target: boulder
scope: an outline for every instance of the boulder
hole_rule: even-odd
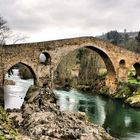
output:
[[[129,104],[131,106],[136,107],[140,107],[140,94],[136,95],[138,94],[134,95],[126,99],[125,102]]]
[[[11,80],[9,80],[5,79],[4,81],[4,85],[15,85],[16,84],[15,81]]]
[[[34,94],[30,94],[27,99],[24,103],[22,107],[22,113],[23,121],[20,123],[19,128],[20,132],[23,136],[23,134],[33,140],[39,139],[40,140],[45,140],[43,139],[50,140],[100,140],[104,139],[109,140],[116,140],[107,133],[105,131],[102,127],[99,126],[89,122],[87,117],[85,113],[79,112],[76,113],[72,112],[61,111],[59,110],[59,106],[57,106],[55,102],[56,100],[54,94],[50,89],[50,91],[43,89],[39,90],[39,93],[34,96]],[[31,101],[32,98],[32,103]]]

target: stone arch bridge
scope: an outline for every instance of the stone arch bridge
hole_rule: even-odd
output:
[[[34,75],[35,80],[35,84],[42,86],[42,85],[46,79],[46,77],[50,77],[51,80],[53,76],[53,73],[56,69],[58,65],[65,55],[66,55],[72,51],[84,47],[92,50],[97,52],[100,55],[104,62],[106,66],[107,70],[106,84],[110,89],[110,93],[114,93],[114,92],[116,88],[116,82],[120,80],[123,81],[127,81],[127,77],[128,69],[130,69],[132,65],[136,68],[137,76],[140,76],[140,55],[127,50],[118,46],[116,46],[106,41],[102,40],[92,37],[80,37],[76,38],[66,39],[52,41],[40,42],[35,43],[17,44],[0,46],[0,85],[3,86],[4,82],[4,77],[7,71],[14,65],[18,63],[20,63],[24,64],[30,68]],[[44,65],[39,62],[39,56],[43,51],[44,55],[49,56],[50,61],[51,62],[45,65]]]

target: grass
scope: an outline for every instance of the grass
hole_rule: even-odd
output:
[[[136,78],[129,78],[128,81],[128,83],[136,84],[140,85],[140,80],[134,79]]]

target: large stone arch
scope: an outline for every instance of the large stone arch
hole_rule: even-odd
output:
[[[13,66],[15,66],[16,64],[19,64],[19,63],[27,67],[27,68],[29,68],[30,71],[30,70],[33,76],[35,86],[37,84],[38,81],[37,81],[37,73],[35,72],[34,68],[29,64],[28,63],[22,62],[21,61],[13,62],[13,63],[11,63],[5,67],[4,76],[8,72],[9,69],[11,69]],[[3,82],[4,82],[4,79],[3,79]],[[5,78],[3,77],[3,78]]]
[[[71,47],[73,48],[68,51],[64,51],[66,52],[62,54],[64,55],[59,55],[60,58],[56,60],[60,60],[56,62],[58,63],[52,62],[55,63],[55,68],[53,70],[54,72],[57,68],[57,67],[63,58],[65,56],[69,53],[77,49],[84,48],[86,48],[94,51],[98,54],[100,55],[104,62],[106,66],[107,72],[106,80],[106,84],[109,88],[109,91],[111,94],[115,92],[116,88],[116,72],[114,64],[112,61],[113,61],[112,58],[113,57],[108,54],[110,53],[108,53],[104,50],[99,47],[97,47],[93,44],[89,45],[83,44],[85,45],[81,45],[77,47],[78,46],[74,47]]]
[[[116,82],[116,74],[115,67],[110,57],[109,55],[108,57],[108,54],[99,48],[97,48],[93,46],[85,46],[85,48],[88,48],[94,51],[100,55],[105,64],[107,71],[106,82],[106,86],[110,87],[109,88],[109,92],[112,93],[114,93],[116,89],[116,85],[117,87]]]
[[[105,52],[99,48],[97,48],[93,46],[85,46],[85,48],[88,48],[96,52],[100,55],[104,62],[105,63],[108,74],[109,75],[114,77],[115,79],[116,77],[116,73],[114,65],[111,59],[106,52]]]

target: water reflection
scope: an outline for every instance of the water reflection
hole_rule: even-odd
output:
[[[136,140],[136,138],[138,135],[140,140],[140,123],[139,119],[140,115],[140,110],[138,109],[133,109],[119,102],[112,101],[114,102],[110,102],[105,106],[106,110],[106,118],[104,123],[103,126],[107,131],[108,127],[110,129],[109,134],[110,132],[113,136],[118,137],[125,139],[132,139]]]
[[[66,110],[73,111],[78,111],[78,106],[77,106],[79,103],[79,98],[76,98],[76,96],[74,93],[72,97],[71,95],[71,99],[67,93],[69,92],[64,93],[66,92],[64,91],[62,91],[62,94],[57,93],[59,94],[57,94],[58,100],[57,104],[60,106],[60,110],[62,111]]]
[[[131,108],[128,106],[119,101],[115,101],[111,99],[105,97],[94,95],[96,96],[92,96],[85,94],[81,93],[75,90],[72,90],[69,92],[64,91],[60,90],[54,90],[55,93],[58,98],[58,102],[57,103],[60,107],[61,110],[76,111],[81,111],[86,112],[92,122],[102,125],[111,135],[118,138],[122,140],[139,140],[140,138],[140,109],[137,109]]]
[[[106,114],[105,113],[105,107],[104,109],[105,102],[102,100],[97,96],[94,97],[94,98],[91,96],[87,96],[78,92],[79,91],[73,90],[72,90],[68,92],[61,90],[54,90],[55,93],[58,99],[57,103],[60,107],[60,110],[75,111],[77,111],[86,112],[91,119],[95,118],[94,119],[94,121],[101,125],[104,124]]]

